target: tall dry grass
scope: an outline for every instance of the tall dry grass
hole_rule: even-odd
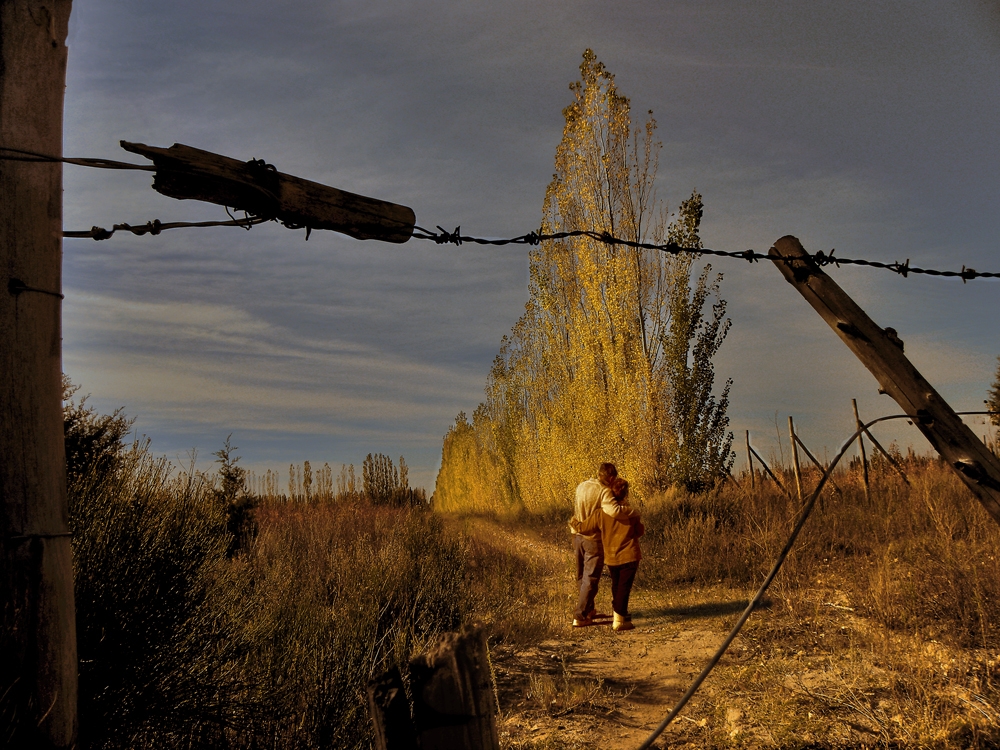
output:
[[[403,664],[434,635],[477,619],[490,623],[494,639],[531,640],[547,629],[546,617],[523,612],[523,603],[531,597],[532,566],[502,547],[470,539],[424,507],[377,506],[357,497],[351,502],[257,500],[252,511],[256,533],[234,546],[230,508],[217,475],[175,474],[167,461],[152,454],[147,440],[124,445],[120,435],[99,451],[99,460],[83,460],[70,486],[80,664],[80,733],[82,746],[97,748],[263,748],[370,748],[371,734],[364,693],[367,679],[393,665]]]
[[[910,485],[884,467],[875,466],[870,502],[866,500],[859,473],[844,471],[834,477],[841,491],[826,490],[776,582],[775,595],[786,596],[824,575],[833,576],[855,607],[886,627],[919,632],[933,638],[947,638],[960,646],[993,647],[1000,645],[1000,528],[947,466],[915,457],[906,464]],[[644,504],[647,530],[643,578],[648,586],[683,582],[726,583],[749,587],[759,583],[787,538],[799,504],[768,481],[758,481],[756,490],[740,489],[729,483],[711,492],[696,494],[676,491],[655,496]],[[794,479],[786,474],[782,482],[794,492]],[[813,487],[816,476],[806,478]]]

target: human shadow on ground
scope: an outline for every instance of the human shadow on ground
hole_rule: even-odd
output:
[[[675,619],[701,619],[736,614],[744,611],[750,601],[746,599],[721,602],[707,602],[691,605],[642,609],[641,614],[646,617],[667,617]],[[755,610],[770,609],[772,603],[768,598],[756,606]]]

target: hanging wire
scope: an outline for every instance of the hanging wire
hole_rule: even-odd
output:
[[[845,443],[823,474],[816,488],[798,512],[798,520],[768,575],[725,639],[700,673],[664,719],[638,748],[638,750],[647,750],[688,703],[731,645],[754,610],[760,605],[766,592],[776,576],[810,515],[822,490],[838,463],[858,438],[872,426],[878,423],[898,419],[914,419],[905,413],[877,418],[859,427],[856,431]],[[957,416],[994,415],[998,413],[991,411],[957,412]]]

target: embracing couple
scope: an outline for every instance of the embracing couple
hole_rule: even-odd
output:
[[[607,616],[596,612],[595,601],[604,564],[608,565],[612,583],[613,619],[612,628],[617,631],[633,630],[628,608],[629,598],[641,555],[639,539],[645,531],[638,512],[628,504],[628,482],[619,477],[615,465],[611,463],[601,463],[597,477],[585,480],[576,489],[573,519],[569,523],[574,539],[579,587],[579,595],[572,626],[579,627],[607,623]]]

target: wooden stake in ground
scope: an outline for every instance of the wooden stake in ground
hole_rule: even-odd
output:
[[[874,448],[878,451],[889,464],[900,476],[906,484],[909,484],[908,477],[903,469],[896,460],[880,443],[868,429],[864,429],[864,433],[872,444]],[[860,419],[858,421],[860,425]]]
[[[902,345],[894,329],[881,329],[809,256],[795,237],[785,236],[778,240],[769,253],[780,272],[814,308],[875,377],[882,391],[893,398],[943,458],[947,461],[995,520],[1000,524],[1000,460],[985,447],[972,431],[905,357]]]
[[[793,417],[789,415],[788,420],[788,424],[791,447],[795,480],[796,481],[797,495],[801,503],[803,495],[802,490],[801,473],[793,421]]]
[[[375,730],[376,750],[498,750],[499,742],[495,717],[498,709],[485,632],[482,627],[474,626],[461,633],[444,633],[427,650],[410,661],[409,682],[413,698],[412,717],[398,669],[393,669],[368,683],[369,711]]]
[[[748,461],[748,468],[750,479],[750,485],[751,489],[755,489],[755,481],[753,461],[752,450],[750,446],[749,435],[749,431],[746,429],[746,446]]]
[[[61,284],[62,164],[0,160],[0,536],[0,621],[0,741],[23,747],[68,748],[76,744],[77,665],[71,543],[69,538],[61,400]],[[62,120],[67,54],[66,42],[71,0],[0,0],[0,146],[57,155],[62,153]]]
[[[862,432],[858,437],[859,453],[861,461],[866,502],[871,502],[868,464]],[[852,399],[852,406],[857,430],[862,430],[863,424],[860,419],[856,401],[856,399]]]

